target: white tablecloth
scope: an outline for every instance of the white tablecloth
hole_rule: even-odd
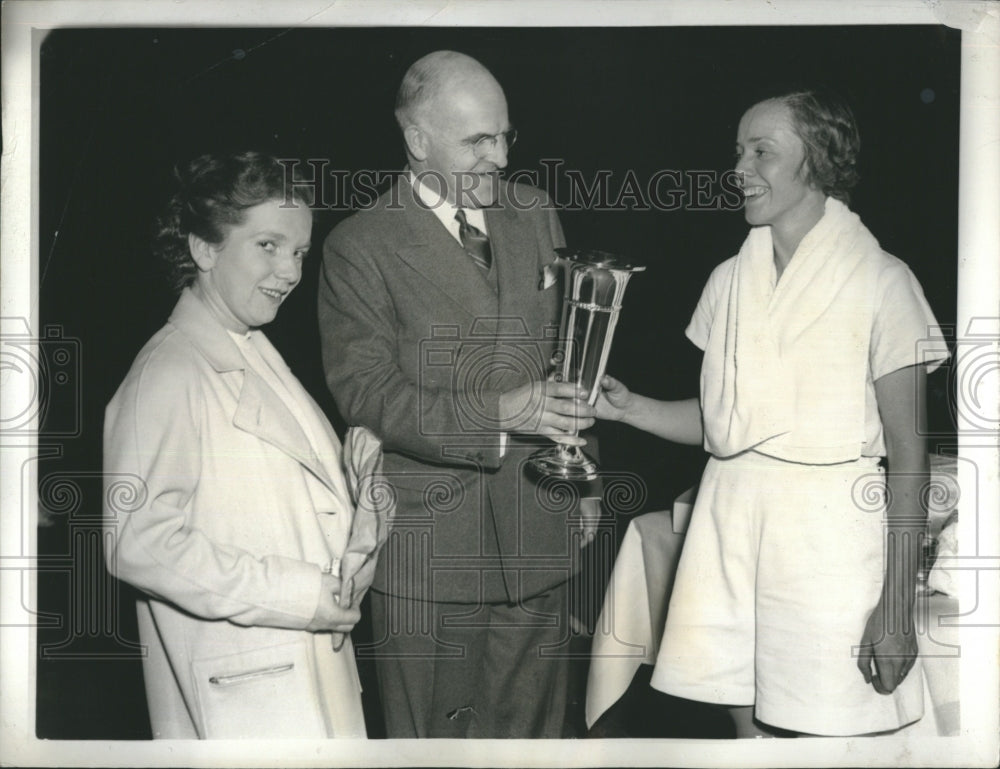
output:
[[[593,637],[585,712],[588,728],[624,694],[641,664],[654,664],[665,621],[667,606],[684,537],[672,530],[670,510],[639,515],[631,522],[622,542],[606,591],[604,603]]]
[[[928,595],[919,595],[917,601],[917,617],[918,645],[925,677],[925,720],[931,719],[938,735],[952,736],[959,734],[960,720],[960,681],[959,628],[956,624],[959,611],[959,599],[941,593],[935,593]]]

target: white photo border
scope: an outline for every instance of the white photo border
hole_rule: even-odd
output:
[[[46,30],[60,27],[165,26],[466,26],[638,26],[942,24],[962,29],[957,333],[988,333],[996,344],[1000,258],[1000,14],[994,2],[741,0],[586,2],[382,2],[297,0],[286,4],[243,1],[119,2],[112,0],[9,1],[3,7],[2,273],[0,303],[5,324],[19,318],[38,329],[38,151],[39,49]],[[914,741],[898,735],[876,738],[733,741],[669,740],[470,741],[337,741],[307,742],[48,741],[35,739],[35,635],[31,619],[36,593],[35,478],[30,441],[0,441],[0,681],[0,759],[5,765],[202,766],[668,766],[995,766],[999,733],[997,652],[1000,561],[997,507],[997,446],[959,432],[962,467],[979,468],[981,514],[960,519],[960,541],[979,543],[977,552],[962,552],[962,605],[973,608],[962,615],[962,727],[961,736]],[[4,376],[1,394],[5,418],[26,397],[18,380]],[[976,417],[997,418],[997,393],[987,388]]]

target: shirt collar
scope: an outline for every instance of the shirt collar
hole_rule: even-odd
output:
[[[453,236],[460,241],[458,222],[454,219],[458,208],[441,196],[421,183],[411,169],[409,175],[409,181],[423,204],[432,211]],[[484,213],[482,209],[470,208],[465,208],[467,222],[485,234],[487,233]]]

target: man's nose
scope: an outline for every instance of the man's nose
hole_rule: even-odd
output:
[[[495,142],[493,147],[488,154],[484,158],[495,165],[500,169],[505,168],[508,163],[508,153],[509,149],[506,138],[501,135]]]

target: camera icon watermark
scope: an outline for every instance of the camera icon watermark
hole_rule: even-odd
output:
[[[430,339],[421,340],[419,354],[420,430],[422,435],[462,435],[493,434],[503,431],[534,431],[541,417],[540,391],[547,376],[559,332],[554,326],[541,338],[532,338],[522,317],[476,318],[466,335],[458,325],[433,325]],[[505,420],[499,418],[497,400],[499,393],[528,382],[534,383],[539,392],[528,392],[514,415]],[[441,392],[451,393],[452,420],[429,419],[425,416],[432,412],[430,400],[438,397]],[[457,430],[442,428],[445,423],[459,426]]]
[[[80,340],[64,335],[62,326],[47,325],[40,336],[33,335],[25,318],[3,318],[0,334],[0,374],[7,393],[6,408],[0,420],[0,431],[6,436],[43,436],[47,438],[71,438],[80,436],[82,404]]]
[[[971,318],[964,334],[958,334],[955,326],[942,326],[940,335],[931,334],[917,343],[917,360],[923,363],[942,359],[950,352],[950,356],[939,366],[946,371],[948,379],[947,392],[948,404],[957,434],[965,436],[983,436],[994,442],[1000,433],[1000,422],[995,412],[991,413],[991,400],[1000,389],[1000,317]],[[917,424],[921,434],[936,437],[935,433],[918,420]]]

